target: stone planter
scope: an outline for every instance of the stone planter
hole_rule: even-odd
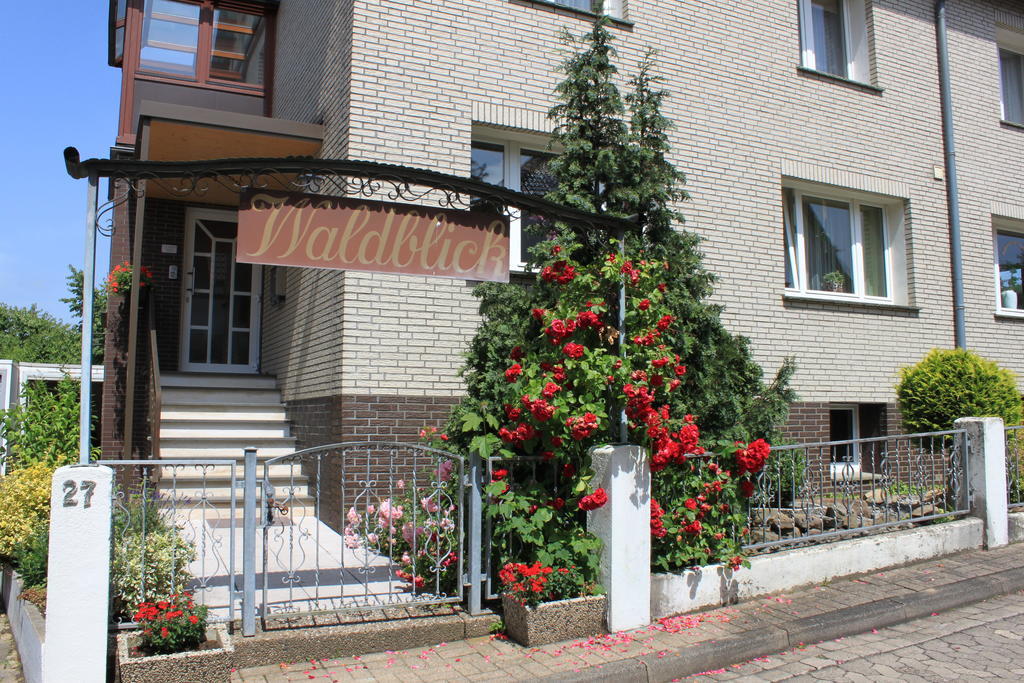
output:
[[[117,662],[121,683],[178,683],[182,681],[193,683],[221,683],[228,678],[234,651],[234,647],[226,628],[221,625],[208,627],[206,649],[163,655],[146,656],[133,653],[141,638],[137,632],[124,633],[117,636]]]
[[[539,604],[537,607],[526,607],[507,597],[503,597],[504,617],[505,628],[509,637],[527,647],[535,647],[551,643],[586,637],[606,632],[605,621],[606,597],[602,595],[577,598]]]

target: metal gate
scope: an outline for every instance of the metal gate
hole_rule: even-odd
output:
[[[463,456],[417,445],[400,443],[348,442],[313,448],[257,462],[255,451],[246,451],[245,515],[258,516],[251,528],[247,518],[245,532],[258,538],[244,539],[244,588],[248,590],[259,572],[260,614],[265,628],[270,619],[354,610],[461,602],[467,582],[464,573],[466,538],[467,480]]]

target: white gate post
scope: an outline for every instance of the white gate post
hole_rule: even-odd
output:
[[[109,577],[111,518],[112,469],[106,466],[76,465],[57,468],[52,480],[45,637],[43,653],[43,683],[65,683],[69,681],[102,681],[106,679],[109,606]]]
[[[602,540],[600,583],[608,593],[607,624],[610,632],[646,626],[650,623],[650,564],[651,542],[650,525],[651,475],[647,450],[635,445],[595,446],[591,451],[592,463],[595,473],[594,486],[604,488],[609,500],[604,506],[588,513],[588,529]]]
[[[956,420],[953,427],[967,431],[969,447],[967,462],[968,474],[967,481],[973,496],[970,514],[983,520],[985,532],[984,540],[986,549],[998,547],[1008,544],[1008,522],[1005,433],[1003,419],[996,417],[969,417]]]

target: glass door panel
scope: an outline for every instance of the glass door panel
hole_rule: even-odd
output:
[[[257,311],[258,299],[255,295],[260,268],[235,262],[237,227],[231,222],[196,218],[192,224],[190,251],[191,267],[186,284],[186,328],[183,335],[183,370],[243,372],[255,370],[255,350],[251,346],[259,338],[253,328],[258,319]]]

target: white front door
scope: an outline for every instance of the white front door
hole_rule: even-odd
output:
[[[237,214],[233,212],[197,209],[187,211],[183,288],[183,300],[180,368],[185,371],[250,373],[258,370],[260,266],[235,262],[237,231]]]

